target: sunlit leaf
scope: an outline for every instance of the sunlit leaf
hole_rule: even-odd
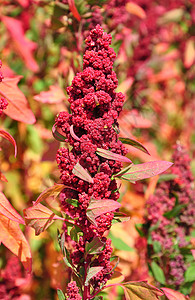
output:
[[[37,199],[34,204],[36,205],[41,202],[45,200],[47,198],[54,195],[59,194],[65,187],[66,189],[66,186],[62,184],[56,184],[48,188],[41,193]]]
[[[17,85],[22,76],[17,76],[13,78],[4,78],[0,85],[0,95],[7,99],[8,103],[8,105],[4,113],[13,119],[19,121],[29,124],[33,124],[36,120],[34,115],[29,106],[26,98],[22,92],[20,90]]]
[[[11,142],[14,147],[15,151],[15,158],[17,154],[17,146],[15,140],[7,131],[1,130],[0,131],[0,136],[4,137],[6,139],[10,142]]]
[[[126,10],[130,13],[137,16],[142,19],[146,18],[146,14],[145,12],[140,6],[133,2],[128,2],[126,5]]]
[[[33,205],[33,206],[23,210],[25,220],[26,224],[27,225],[35,229],[35,234],[38,235],[47,229],[54,221],[55,217],[59,218],[52,212],[52,211],[43,205],[39,203],[35,205]]]
[[[111,278],[111,279],[107,281],[106,285],[115,284],[122,283],[120,282],[124,281],[125,277],[123,274],[117,271],[114,271],[114,273]]]
[[[0,214],[4,215],[6,217],[11,220],[21,224],[25,224],[24,220],[23,219],[16,211],[12,206],[8,200],[2,192],[0,192]]]
[[[93,179],[90,175],[87,170],[82,167],[78,162],[74,167],[72,173],[73,171],[73,174],[81,179],[90,183],[93,183]]]
[[[97,148],[96,152],[98,155],[107,159],[114,160],[122,162],[126,162],[131,163],[131,160],[128,158],[124,156],[111,152],[111,151],[99,148]]]
[[[2,242],[8,249],[18,257],[28,271],[31,272],[32,263],[30,247],[25,237],[20,228],[18,223],[11,220],[4,216],[0,214],[0,233],[1,231],[0,238],[0,243]]]
[[[96,226],[97,226],[97,224],[95,220],[95,218],[103,214],[113,211],[117,209],[122,205],[116,201],[107,199],[103,200],[98,200],[92,199],[87,209],[87,213],[86,214],[89,220]]]
[[[126,299],[129,300],[153,300],[158,299],[160,298],[158,297],[163,295],[163,292],[151,285],[144,281],[134,281],[123,284],[120,284],[121,287],[123,287],[125,294]]]
[[[130,181],[135,181],[144,179],[149,178],[153,176],[157,175],[163,172],[169,168],[172,164],[172,163],[165,161],[155,161],[151,162],[148,162],[141,164],[134,165],[132,164],[129,170],[121,175],[118,176],[118,174],[114,175],[114,177]]]

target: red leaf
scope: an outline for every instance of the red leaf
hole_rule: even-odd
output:
[[[23,219],[12,206],[8,200],[2,192],[0,192],[0,214],[4,215],[6,217],[11,220],[21,224],[25,224],[24,220]]]
[[[26,98],[22,92],[20,90],[17,85],[22,76],[17,76],[13,78],[4,78],[0,85],[0,95],[1,95],[6,98],[8,102],[8,106],[4,112],[7,115],[11,118],[15,120],[23,122],[29,124],[34,124],[36,120],[34,115],[29,106]]]
[[[93,183],[93,179],[90,175],[87,170],[82,167],[78,162],[73,169],[73,174],[81,179],[90,183]]]
[[[73,125],[71,125],[70,128],[70,133],[72,137],[76,140],[80,141],[80,138],[75,134],[73,129]]]
[[[0,136],[4,137],[6,139],[11,142],[14,147],[15,151],[15,158],[17,154],[17,146],[14,138],[7,132],[3,130],[0,130]]]
[[[133,147],[134,147],[140,150],[149,155],[150,155],[150,154],[146,148],[139,142],[135,140],[128,138],[119,137],[119,139],[122,143],[130,145]]]
[[[137,4],[132,2],[128,2],[126,5],[126,10],[130,13],[135,15],[141,18],[142,19],[146,18],[146,14],[144,10],[138,5]]]
[[[24,215],[25,219],[26,225],[30,226],[35,229],[35,234],[38,235],[48,228],[54,221],[55,217],[59,218],[52,212],[52,211],[45,206],[39,203],[35,205],[33,205],[33,206],[23,210]]]
[[[132,161],[128,158],[124,156],[111,152],[111,151],[100,148],[97,148],[96,153],[100,156],[106,158],[110,160],[116,160],[121,162],[125,162],[132,163]]]
[[[97,224],[95,220],[95,218],[99,216],[108,212],[109,212],[113,211],[117,209],[122,205],[116,201],[107,199],[101,200],[92,199],[87,209],[87,213],[86,213],[89,220],[90,221],[96,226],[97,226]]]
[[[69,7],[74,17],[79,21],[81,20],[81,17],[79,13],[78,12],[77,8],[76,8],[74,0],[68,0]]]
[[[185,300],[187,299],[184,295],[177,291],[175,291],[169,288],[161,288],[161,291],[162,289],[164,293],[167,298],[167,299],[172,300]]]
[[[152,300],[159,299],[159,296],[161,296],[164,294],[160,290],[144,281],[136,281],[134,282],[128,282],[124,284],[120,284],[120,285],[124,290],[126,299],[129,300]]]
[[[59,103],[65,100],[66,98],[63,91],[59,86],[53,86],[55,85],[51,86],[50,87],[49,91],[43,91],[38,95],[34,96],[34,98],[35,100],[43,103],[47,103],[52,104]]]
[[[32,52],[34,51],[37,46],[36,43],[29,40],[25,37],[25,34],[23,28],[22,22],[14,18],[4,16],[3,15],[2,20],[10,34],[11,38],[13,39],[16,50],[21,57],[22,57],[25,62],[27,67],[34,72],[37,72],[39,69],[39,67],[33,56]]]
[[[2,242],[11,252],[18,256],[20,260],[28,271],[31,272],[32,265],[32,261],[30,247],[26,239],[19,226],[19,224],[0,214],[0,233],[1,231],[0,238],[0,243]]]
[[[66,189],[66,186],[62,184],[56,184],[44,190],[39,196],[35,202],[34,205],[36,205],[42,201],[43,201],[49,197],[55,195],[55,194],[59,194],[65,187]],[[69,188],[71,188],[70,186]]]
[[[169,168],[173,163],[165,161],[151,161],[153,162],[148,162],[141,164],[134,165],[132,164],[126,172],[121,174],[121,170],[118,174],[119,174],[119,177],[117,175],[117,174],[113,176],[116,177],[122,179],[131,181],[135,181],[144,179],[149,178],[153,176],[157,175],[163,172]]]

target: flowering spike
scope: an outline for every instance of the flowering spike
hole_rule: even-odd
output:
[[[84,268],[85,272],[82,285],[85,286],[83,293],[83,299],[87,299],[97,293],[101,286],[105,284],[112,275],[112,267],[110,261],[112,250],[110,245],[111,241],[102,236],[110,228],[114,213],[120,206],[116,201],[119,197],[116,181],[112,176],[121,170],[123,161],[128,162],[132,162],[125,156],[128,151],[119,139],[118,134],[114,128],[118,127],[117,119],[121,111],[124,100],[124,94],[114,92],[118,84],[115,72],[112,70],[114,61],[116,57],[114,50],[110,47],[111,41],[111,35],[104,32],[98,24],[90,33],[86,40],[86,48],[83,59],[83,71],[75,75],[71,86],[67,89],[70,104],[71,114],[65,111],[60,113],[56,119],[54,128],[57,128],[54,134],[60,133],[60,137],[70,145],[69,149],[63,147],[57,151],[57,160],[61,173],[61,179],[63,184],[71,188],[62,190],[60,197],[61,203],[64,212],[70,217],[75,219],[75,224],[81,228],[83,233],[78,242],[74,241],[75,245],[75,249],[70,253],[70,258],[76,267],[78,274],[80,269]],[[96,256],[92,260],[92,254],[85,252],[85,246],[91,244],[93,240],[98,240],[100,244],[105,246],[101,252],[97,251]],[[78,201],[78,205],[74,206],[68,199],[74,199]],[[89,275],[91,270],[99,270],[97,274],[92,272],[93,276]],[[69,240],[67,230],[65,230],[66,240]],[[82,258],[84,255],[87,264],[85,266]],[[88,288],[89,284],[93,289]],[[91,200],[93,198],[93,208]]]
[[[60,134],[60,139],[65,135],[65,140],[69,145],[68,149],[64,147],[60,148],[57,154],[57,161],[61,174],[62,183],[67,187],[61,193],[60,197],[62,209],[70,218],[74,219],[74,225],[82,229],[82,233],[77,240],[73,240],[65,223],[64,227],[65,240],[70,242],[70,259],[74,269],[75,276],[81,275],[78,282],[81,282],[82,287],[80,291],[83,300],[92,299],[111,277],[113,273],[110,259],[112,251],[111,244],[111,240],[104,238],[105,232],[110,229],[114,214],[118,210],[121,205],[117,202],[119,194],[114,174],[120,174],[122,167],[122,162],[132,162],[125,156],[128,151],[119,139],[117,119],[122,109],[124,98],[124,94],[114,92],[118,84],[115,72],[112,70],[114,61],[116,57],[114,50],[110,47],[111,41],[111,35],[104,32],[98,24],[90,33],[86,40],[86,47],[83,59],[83,71],[76,74],[71,85],[67,90],[69,97],[70,107],[71,113],[65,112],[61,112],[56,119],[55,126]],[[97,240],[104,245],[102,252],[96,251],[92,254],[85,251],[86,245],[90,245]],[[74,294],[74,290],[69,290],[67,296]],[[76,200],[76,205],[70,201],[67,199],[72,199]],[[143,146],[139,145],[139,148],[144,149]],[[138,148],[138,143],[134,143]],[[70,189],[66,189],[69,185]],[[73,289],[72,285],[69,286]]]

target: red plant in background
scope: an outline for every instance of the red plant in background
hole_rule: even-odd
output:
[[[188,269],[193,258],[190,249],[191,249],[189,237],[194,226],[195,216],[195,195],[193,185],[193,177],[190,168],[190,159],[186,151],[182,146],[178,144],[173,155],[174,166],[171,168],[173,178],[167,181],[158,184],[155,194],[150,197],[147,203],[148,211],[147,222],[149,239],[148,240],[149,251],[148,253],[150,261],[153,261],[153,270],[154,276],[159,282],[159,278],[156,278],[155,271],[156,261],[161,268],[161,283],[175,289],[180,290],[185,293],[189,293],[192,283],[189,275],[194,270]],[[158,253],[158,257],[152,258],[156,252]],[[166,261],[166,265],[164,265],[163,261]]]

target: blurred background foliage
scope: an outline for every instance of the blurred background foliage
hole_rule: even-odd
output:
[[[44,0],[3,0],[0,9],[0,56],[3,65],[2,70],[4,77],[22,76],[18,86],[25,96],[36,118],[35,124],[27,124],[12,119],[4,114],[0,121],[2,127],[14,136],[18,147],[18,156],[14,158],[12,146],[6,141],[1,140],[1,170],[9,182],[1,182],[0,187],[15,208],[19,212],[31,205],[43,190],[59,181],[59,173],[55,159],[60,143],[52,137],[52,128],[56,115],[63,110],[69,111],[69,104],[66,89],[70,84],[75,74],[82,70],[82,56],[84,48],[84,41],[90,31],[98,23],[113,37],[112,46],[118,55],[114,67],[119,83],[117,90],[125,93],[126,101],[119,120],[121,137],[129,137],[138,140],[149,150],[151,157],[129,145],[129,157],[136,163],[158,159],[170,160],[173,152],[173,147],[177,141],[184,145],[189,154],[193,158],[195,153],[195,97],[194,65],[195,55],[195,7],[192,0],[133,0],[93,0],[58,1]],[[139,224],[143,223],[147,211],[145,206],[147,198],[154,193],[158,178],[154,177],[134,185],[124,182],[121,187],[121,197],[122,211],[131,217],[129,222],[115,224],[109,234],[114,248],[114,252],[121,260],[116,269],[125,276],[125,280],[147,280],[159,287],[159,282],[148,268],[146,254],[147,248],[146,241],[139,242]],[[35,236],[34,230],[27,227],[23,229],[31,247],[33,259],[33,276],[29,277],[24,272],[19,276],[24,279],[21,285],[12,282],[10,289],[14,290],[12,299],[21,299],[22,295],[28,297],[23,299],[57,299],[56,288],[64,289],[69,279],[66,267],[62,261],[62,257],[57,240],[57,230],[61,225],[60,221],[55,223],[39,236]],[[1,244],[0,249],[0,266],[4,271],[13,254]],[[123,299],[121,288],[108,289],[108,295],[104,294],[103,299]],[[195,160],[192,159],[191,169],[195,174]],[[193,289],[190,298],[195,299]]]

